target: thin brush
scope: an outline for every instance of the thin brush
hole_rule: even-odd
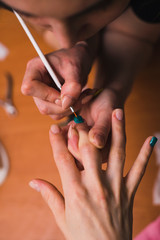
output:
[[[60,91],[61,89],[61,85],[58,79],[50,65],[46,58],[42,52],[34,38],[31,33],[27,26],[23,20],[18,13],[14,10],[13,11],[21,25],[26,33],[32,44],[39,56],[43,63],[50,75],[52,79],[55,83],[57,87],[58,87]],[[77,116],[73,108],[73,107],[70,106],[71,113],[72,112],[75,116],[76,118]]]

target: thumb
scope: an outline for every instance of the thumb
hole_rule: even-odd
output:
[[[45,201],[51,210],[53,214],[58,225],[63,232],[65,232],[65,212],[64,199],[62,195],[57,189],[57,188],[50,183],[46,181],[39,179],[35,179],[29,182],[30,187],[41,193],[42,196]]]
[[[111,115],[106,115],[106,111],[101,111],[98,115],[94,125],[93,126],[89,132],[89,136],[90,142],[96,146],[96,147],[101,149],[102,148],[105,146],[107,140],[111,127]]]
[[[81,93],[82,87],[80,83],[75,81],[72,81],[68,82],[68,81],[64,83],[61,90],[62,106],[63,109],[66,109],[73,105],[74,105],[75,102],[79,97]]]

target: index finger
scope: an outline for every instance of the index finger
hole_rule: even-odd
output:
[[[55,85],[52,79],[50,78],[48,73],[40,59],[36,58],[34,59],[32,59],[27,65],[26,71],[24,77],[21,88],[22,93],[25,95],[27,95],[39,98],[43,100],[48,101],[53,103],[56,99],[60,97],[60,95],[59,91],[56,90],[56,85],[55,88],[51,87]]]
[[[76,166],[74,158],[69,151],[67,147],[66,141],[61,129],[56,125],[52,125],[49,133],[51,146],[52,147],[53,155],[55,162],[59,172],[63,187],[64,191],[64,192],[68,189],[68,185],[69,187],[72,182],[72,184],[77,182],[78,184],[79,178],[79,172]]]

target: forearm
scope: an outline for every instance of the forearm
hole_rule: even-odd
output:
[[[100,55],[98,59],[96,79],[95,83],[95,87],[102,88],[109,88],[116,92],[121,98],[124,102],[131,90],[134,79],[137,74],[149,60],[153,50],[153,45],[141,42],[124,35],[122,35],[116,32],[112,32],[108,31],[105,35],[105,50],[101,51]]]
[[[158,27],[153,25],[153,27],[145,23],[138,27],[136,32],[135,20],[133,22],[133,15],[131,18],[122,16],[117,20],[108,26],[103,33],[102,38],[102,43],[97,66],[97,72],[95,84],[95,87],[102,88],[109,88],[116,92],[122,102],[124,102],[128,95],[131,90],[133,81],[138,72],[144,67],[150,58],[152,54],[156,41],[158,38]],[[129,25],[128,23],[129,19],[131,21]],[[130,31],[133,26],[133,32]],[[141,32],[143,28],[143,33]]]

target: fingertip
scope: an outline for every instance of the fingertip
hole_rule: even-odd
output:
[[[96,147],[100,149],[102,149],[105,145],[106,139],[104,135],[96,133],[91,130],[89,133],[89,139],[92,144]]]
[[[147,137],[143,145],[144,148],[148,148],[150,152],[151,149],[152,150],[156,143],[157,143],[158,139],[154,136],[151,136]]]
[[[116,118],[117,120],[122,121],[124,117],[123,109],[115,109],[112,114],[112,116]]]
[[[41,179],[34,179],[32,180],[28,183],[30,187],[38,192],[40,192],[43,196],[43,192],[44,193],[46,189],[51,189],[55,187],[52,185],[52,184],[45,180]]]
[[[59,134],[61,131],[61,129],[58,125],[54,124],[52,126],[51,124],[50,131],[52,134]]]
[[[29,85],[28,82],[23,82],[21,86],[21,93],[26,96],[31,95],[33,91],[32,86],[33,85]]]
[[[150,140],[149,144],[150,144],[151,147],[154,147],[158,140],[154,135]]]
[[[38,181],[34,179],[35,180],[31,180],[29,183],[29,185],[30,187],[38,192],[40,192],[40,185]]]
[[[157,138],[153,136],[151,136],[147,137],[147,138],[142,146],[140,151],[140,155],[144,155],[144,158],[147,159],[149,158],[152,153],[154,147],[157,141]]]

